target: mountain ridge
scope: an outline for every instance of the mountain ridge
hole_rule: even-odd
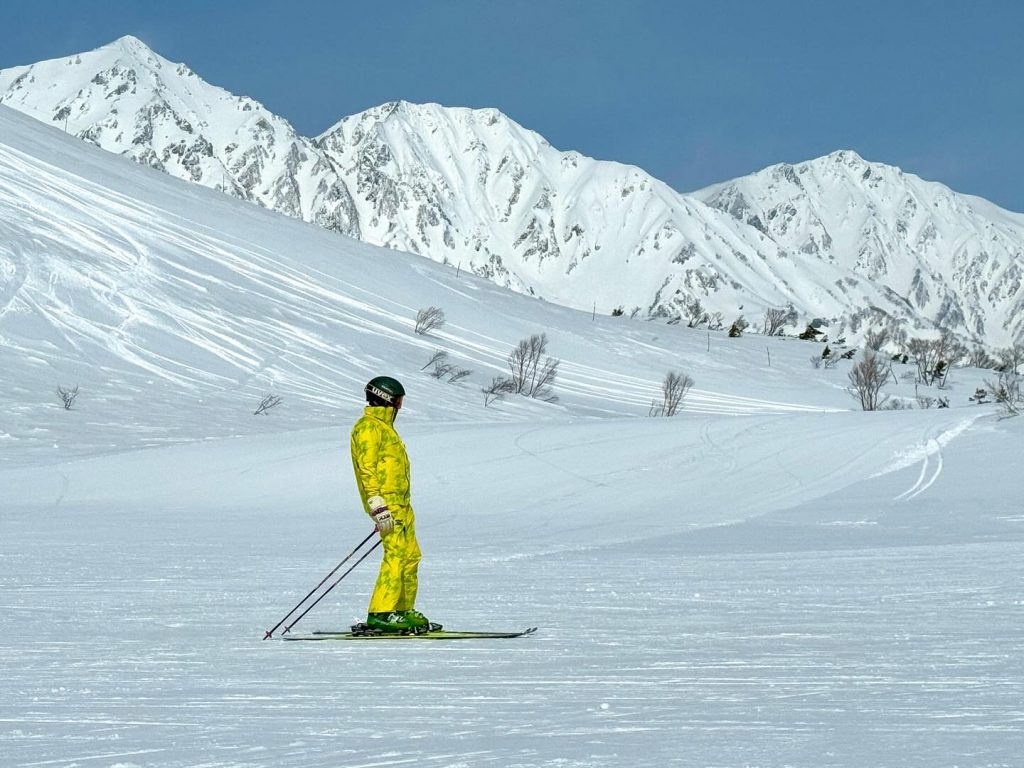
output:
[[[258,102],[206,83],[187,66],[168,61],[128,35],[92,52],[0,71],[0,102],[138,162],[371,244],[405,250],[472,271],[508,288],[578,309],[622,312],[651,319],[698,322],[702,313],[727,323],[740,313],[756,317],[768,307],[790,307],[801,323],[817,317],[833,323],[837,333],[860,335],[873,326],[911,334],[950,329],[966,339],[1000,346],[1024,335],[1024,217],[844,150],[796,165],[783,164],[683,195],[636,167],[557,150],[548,141],[493,108],[475,109],[395,101],[341,119],[317,137],[305,138]]]

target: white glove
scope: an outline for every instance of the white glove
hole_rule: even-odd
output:
[[[374,496],[367,501],[371,509],[371,515],[375,522],[377,530],[381,536],[389,534],[394,529],[394,519],[384,500],[378,496]]]

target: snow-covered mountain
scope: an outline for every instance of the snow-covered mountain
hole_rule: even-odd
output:
[[[906,304],[898,314],[911,323],[915,317],[926,317],[940,326],[981,338],[1009,341],[1024,334],[1024,216],[1006,211],[980,198],[960,195],[941,184],[928,182],[891,166],[866,162],[853,151],[842,151],[799,165],[784,164],[696,193],[705,202],[749,224],[771,238],[783,252],[804,254],[849,271],[889,290]],[[831,286],[832,300],[841,304],[850,293],[847,281]]]
[[[786,171],[784,166],[693,195],[681,195],[637,168],[560,151],[494,109],[474,110],[393,102],[344,119],[316,139],[307,139],[261,105],[205,83],[187,67],[164,60],[135,38],[126,37],[90,53],[0,71],[0,101],[105,148],[167,172],[370,243],[409,251],[475,272],[509,288],[571,307],[677,319],[696,301],[728,322],[742,312],[756,323],[764,308],[792,306],[801,319],[830,318],[855,334],[878,324],[928,329],[937,324],[993,344],[1003,344],[1022,333],[1024,249],[1024,217],[844,152]],[[847,169],[812,173],[815,183],[799,184],[812,167]]]
[[[396,102],[347,118],[313,141],[301,138],[288,123],[255,102],[206,84],[185,66],[164,60],[135,38],[126,37],[93,52],[0,72],[0,101],[100,146],[170,173],[374,244],[410,251],[472,270],[510,288],[578,308],[638,307],[649,315],[674,317],[688,296],[729,293],[729,304],[775,301],[775,285],[746,273],[742,282],[727,276],[760,253],[774,253],[774,244],[751,227],[724,216],[697,200],[684,198],[637,168],[561,152],[495,110],[456,109]]]
[[[722,215],[697,200],[683,197],[635,167],[590,159],[574,152],[559,152],[537,134],[526,130],[496,110],[457,109],[397,102],[345,119],[316,140],[341,169],[350,169],[350,187],[359,206],[373,205],[360,219],[361,237],[375,243],[420,253],[445,262],[458,263],[503,285],[565,305],[583,309],[639,308],[647,316],[677,317],[687,297],[727,294],[733,304],[745,300],[770,302],[775,290],[747,265],[760,253],[775,255],[776,245],[754,229]]]
[[[348,234],[358,235],[348,219],[352,204],[344,195],[345,187],[312,142],[298,135],[286,120],[276,116],[252,99],[235,96],[202,80],[185,65],[168,62],[134,37],[125,37],[92,52],[0,71],[0,102],[54,125],[98,146],[176,176]]]

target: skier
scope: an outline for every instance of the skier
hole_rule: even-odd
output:
[[[377,581],[370,601],[366,623],[369,628],[388,633],[419,632],[441,628],[436,624],[432,624],[414,606],[418,585],[418,565],[422,557],[415,534],[415,523],[410,492],[410,465],[404,444],[393,426],[406,392],[400,382],[388,376],[377,376],[365,386],[367,405],[361,418],[355,423],[351,435],[351,452],[356,481],[364,508],[374,521],[382,540],[384,552]]]

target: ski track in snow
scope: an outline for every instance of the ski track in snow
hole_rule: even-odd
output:
[[[897,454],[890,465],[876,475],[876,477],[909,467],[919,461],[921,465],[919,474],[913,485],[894,497],[895,500],[909,501],[920,495],[934,484],[943,471],[943,446],[948,444],[967,431],[979,417],[975,416],[963,420],[933,438],[926,435],[921,443]]]
[[[21,250],[21,245],[15,241],[7,245],[7,252],[11,261],[11,273],[0,288],[0,318],[6,313],[14,299],[28,278],[28,267]]]
[[[929,439],[925,445],[925,449],[921,464],[920,473],[915,483],[907,490],[895,497],[896,500],[912,500],[933,485],[941,473],[943,464],[941,444],[937,440]],[[929,477],[929,467],[933,454],[937,462]]]

